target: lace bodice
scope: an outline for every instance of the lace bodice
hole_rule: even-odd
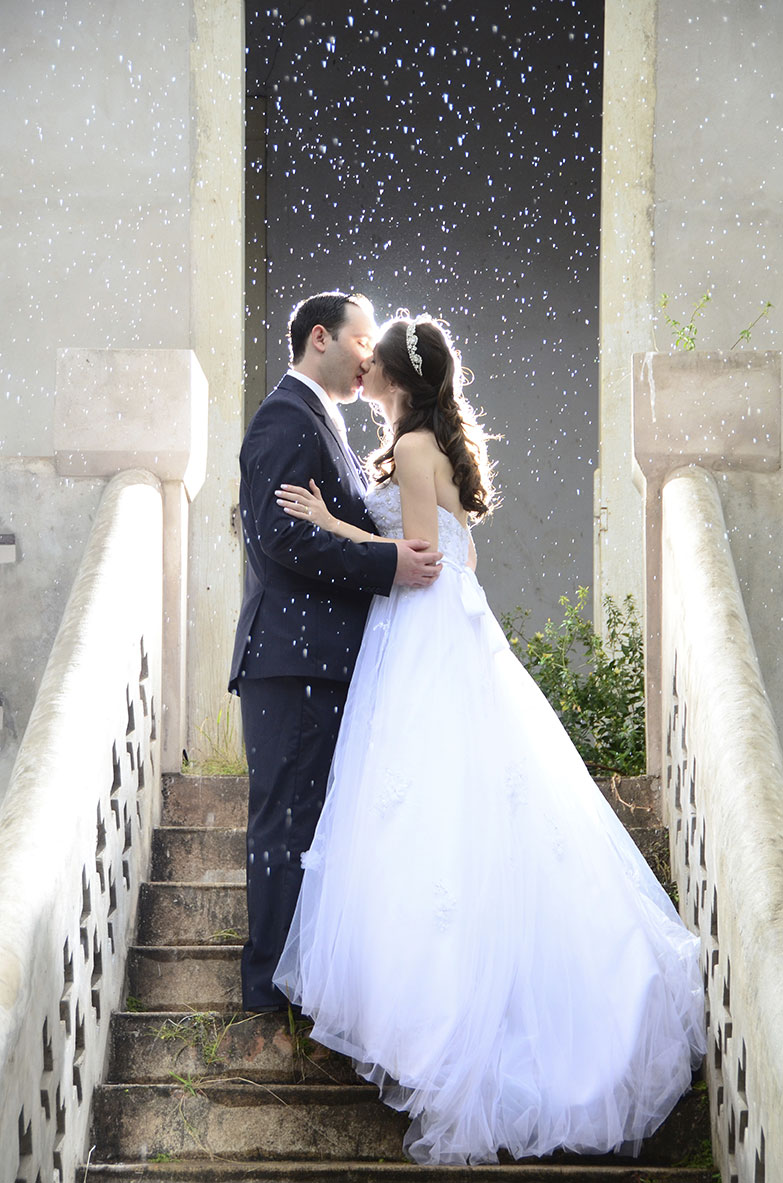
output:
[[[383,486],[375,486],[369,489],[365,496],[366,505],[380,533],[386,537],[403,537],[403,531],[399,486],[389,483]],[[462,526],[450,511],[438,505],[438,525],[439,535],[436,548],[461,567],[467,562],[469,544],[469,533],[466,527]]]

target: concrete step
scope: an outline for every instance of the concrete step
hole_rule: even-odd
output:
[[[162,777],[163,815],[162,821],[166,826],[211,827],[245,829],[247,822],[248,782],[247,776],[193,776],[181,774],[173,774]]]
[[[235,944],[242,943],[247,939],[247,909],[245,884],[148,883],[141,885],[137,937],[138,944],[159,945]]]
[[[153,836],[151,879],[157,882],[167,882],[211,884],[245,884],[245,831],[237,829],[198,827],[173,827],[158,827]],[[663,856],[668,857],[668,835],[665,829],[647,824],[642,826],[628,825],[628,831],[647,859],[658,864]]]
[[[245,830],[240,828],[163,826],[156,829],[153,835],[151,870],[151,880],[163,882],[218,883],[245,883]]]
[[[163,777],[164,821],[165,826],[245,828],[247,820],[248,781],[246,777],[205,777],[176,774]],[[630,827],[661,826],[661,792],[659,778],[645,775],[636,777],[604,778],[596,782],[625,825]]]
[[[236,944],[245,940],[247,933],[246,895],[244,882],[224,883],[158,882],[143,884],[141,888],[137,940],[139,944],[161,945]],[[633,828],[628,831],[661,881],[668,881],[670,875],[668,834],[663,828]]]
[[[469,1167],[450,1166],[424,1167],[408,1163],[366,1163],[340,1161],[317,1163],[282,1161],[274,1163],[198,1161],[152,1162],[92,1164],[87,1172],[83,1166],[77,1178],[97,1183],[712,1183],[715,1177],[713,1169],[647,1166],[524,1161],[519,1163]]]
[[[254,1015],[211,1012],[163,1012],[117,1013],[112,1017],[107,1083],[172,1083],[173,1076],[213,1079],[240,1077],[259,1083],[357,1083],[357,1078],[348,1060],[312,1041],[306,1036],[312,1024],[306,1020],[295,1020],[295,1035],[290,1030],[288,1015],[280,1014]]]
[[[102,1161],[138,1160],[163,1155],[188,1158],[217,1156],[253,1160],[311,1160],[402,1161],[402,1138],[408,1124],[408,1117],[380,1103],[374,1085],[292,1085],[194,1079],[175,1085],[101,1085],[95,1092],[93,1102],[94,1128],[98,1133]],[[693,1092],[682,1100],[666,1123],[644,1145],[644,1166],[675,1166],[685,1161],[696,1137],[709,1136],[708,1114],[701,1094]],[[618,1165],[616,1156],[609,1156],[608,1163]]]
[[[198,945],[176,947],[167,946],[134,946],[128,951],[128,992],[144,1011],[204,1011],[239,1012],[242,1008],[240,972],[241,945]]]
[[[271,1085],[230,1081],[206,1083],[197,1080],[191,1085],[100,1085],[93,1095],[93,1118],[102,1160],[144,1159],[163,1154],[188,1157],[217,1155],[248,1159],[310,1159],[398,1160],[401,1156],[402,1138],[408,1123],[405,1116],[377,1102],[377,1089],[368,1085]]]

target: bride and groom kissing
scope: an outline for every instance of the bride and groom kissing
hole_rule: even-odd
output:
[[[551,708],[509,649],[475,577],[476,556],[468,526],[491,509],[493,495],[484,435],[463,396],[460,357],[443,326],[427,317],[397,317],[378,336],[371,307],[362,297],[327,292],[301,301],[290,322],[291,368],[255,413],[241,449],[240,509],[248,566],[229,685],[239,693],[250,777],[247,859],[249,934],[242,961],[244,1007],[255,1012],[296,1004],[315,1021],[311,1037],[352,1058],[359,1073],[378,1084],[386,1102],[412,1115],[404,1148],[416,1162],[494,1162],[501,1147],[519,1159],[565,1147],[583,1152],[636,1151],[685,1091],[705,1049],[697,940],[685,928],[635,846],[593,783]],[[366,472],[348,444],[338,404],[355,400],[360,391],[385,417],[385,435]]]

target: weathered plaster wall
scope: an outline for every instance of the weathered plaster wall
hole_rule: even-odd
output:
[[[633,486],[630,440],[630,379],[632,351],[670,348],[671,338],[656,309],[661,292],[669,293],[671,314],[685,321],[702,292],[712,288],[712,300],[699,327],[699,348],[729,348],[768,299],[777,305],[770,318],[753,330],[752,347],[778,349],[783,321],[783,168],[779,74],[783,29],[779,6],[732,0],[606,0],[602,227],[600,475],[596,487],[596,508],[606,529],[597,532],[596,583],[604,594],[640,593],[645,570],[639,493]]]
[[[0,98],[4,114],[0,127],[0,204],[3,210],[0,247],[5,269],[0,288],[3,311],[0,453],[35,457],[50,455],[56,348],[61,347],[187,347],[189,343],[189,215],[190,211],[189,0],[72,0],[66,5],[0,4]]]
[[[704,290],[713,289],[712,301],[699,327],[699,349],[730,348],[766,299],[776,304],[774,314],[753,331],[752,348],[779,348],[783,323],[783,106],[780,95],[780,63],[783,46],[783,20],[779,4],[759,4],[744,0],[659,0],[654,168],[656,173],[654,235],[656,300],[666,291],[680,320]],[[667,329],[657,328],[658,349],[668,348]]]
[[[27,559],[3,579],[15,581],[13,621],[24,616],[23,600],[30,597],[47,623],[32,639],[24,621],[2,630],[0,671],[16,671],[13,690],[0,679],[0,697],[26,704],[13,712],[17,727],[23,726],[62,611],[63,599],[54,579],[70,580],[76,565],[61,568],[54,538],[67,538],[69,546],[83,545],[84,504],[91,499],[78,482],[49,480],[45,498],[32,491],[52,452],[56,348],[194,348],[210,382],[210,469],[205,487],[191,511],[190,689],[195,726],[221,706],[241,590],[239,542],[231,533],[231,507],[237,499],[236,461],[242,424],[242,262],[243,8],[241,0],[72,0],[67,5],[0,4],[0,99],[5,117],[0,125],[0,255],[5,263],[0,285],[3,331],[0,347],[0,457],[28,458],[28,476],[0,477],[0,524],[18,533],[20,553],[41,555],[35,573]]]
[[[15,561],[0,564],[0,697],[3,703],[3,725],[0,731],[0,800],[4,794],[18,746],[27,724],[41,679],[106,481],[97,478],[75,480],[58,476],[51,461],[7,459],[0,462],[0,533],[16,534]],[[67,502],[68,513],[53,512],[53,507]]]
[[[4,789],[19,739],[24,732],[105,481],[57,477],[52,462],[56,352],[60,346],[187,346],[189,331],[189,222],[190,209],[189,0],[73,0],[67,5],[0,4],[0,99],[5,117],[0,122],[0,253],[4,264],[0,285],[3,331],[0,341],[0,531],[16,534],[16,562],[0,566],[3,626],[0,638],[0,695],[5,705],[0,753],[0,792]]]

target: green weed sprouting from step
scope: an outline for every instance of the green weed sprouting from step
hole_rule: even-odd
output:
[[[299,1075],[299,1079],[303,1080],[305,1076],[305,1069],[304,1064],[306,1060],[312,1062],[311,1054],[315,1046],[313,1042],[308,1036],[313,1027],[312,1019],[297,1018],[289,1002],[287,1013],[289,1030],[292,1047],[292,1060],[294,1076]]]
[[[177,1161],[177,1156],[167,1152],[161,1152],[148,1157],[147,1161],[158,1163],[168,1163]]]
[[[247,1022],[258,1022],[259,1016],[253,1015],[241,1018],[234,1014],[226,1021],[218,1015],[207,1012],[192,1012],[179,1019],[169,1018],[158,1027],[149,1029],[151,1036],[164,1042],[175,1041],[182,1045],[181,1051],[188,1047],[197,1049],[206,1068],[220,1062],[219,1049],[222,1041],[230,1029]],[[262,1091],[286,1107],[289,1103],[269,1085],[237,1076],[217,1077],[169,1071],[172,1084],[183,1090],[178,1106],[178,1113],[187,1134],[198,1148],[211,1159],[223,1159],[205,1144],[185,1111],[187,1099],[205,1095],[205,1089],[227,1083],[234,1085],[243,1084]],[[300,1063],[302,1078],[304,1074],[303,1060],[313,1062],[310,1053],[316,1047],[306,1033],[313,1027],[310,1019],[298,1019],[289,1006],[288,1024],[293,1046],[292,1059]],[[311,1122],[312,1127],[326,1142],[334,1142],[333,1134],[326,1128]],[[316,1064],[319,1070],[330,1079],[336,1081],[321,1065]],[[171,1160],[161,1157],[155,1161],[171,1161],[177,1156],[171,1156]]]
[[[197,1093],[195,1090],[186,1089],[185,1094],[180,1099],[178,1106],[178,1112],[186,1132],[198,1149],[211,1159],[217,1157],[201,1139],[196,1129],[185,1114],[185,1103],[188,1096],[196,1097]],[[200,1081],[195,1083],[200,1085]]]
[[[185,1113],[185,1104],[190,1096],[196,1097],[198,1092],[208,1096],[201,1089],[202,1082],[210,1087],[228,1083],[232,1085],[243,1084],[266,1094],[283,1106],[289,1109],[290,1103],[270,1086],[261,1082],[241,1077],[222,1078],[206,1080],[200,1079],[189,1081],[193,1088],[187,1088],[178,1105],[178,1112],[186,1132],[200,1151],[211,1159],[225,1162],[234,1160],[225,1155],[217,1154],[208,1147],[200,1137],[198,1132]],[[326,1127],[303,1114],[303,1120],[322,1141],[337,1145],[335,1135]]]
[[[147,1009],[143,1002],[135,996],[129,994],[126,998],[125,1008],[127,1012],[132,1012],[134,1013],[143,1012]]]
[[[559,601],[565,612],[561,624],[548,619],[542,631],[525,636],[526,612],[519,608],[502,616],[501,622],[510,646],[551,703],[585,763],[594,774],[640,775],[645,769],[645,722],[643,638],[632,595],[626,596],[621,607],[608,595],[604,600],[606,640],[597,634],[584,612],[590,589],[579,587],[573,604],[567,595]]]
[[[227,1021],[220,1016],[205,1012],[192,1012],[180,1019],[167,1019],[159,1027],[149,1029],[152,1036],[163,1041],[177,1041],[182,1044],[182,1051],[186,1046],[197,1049],[203,1064],[208,1068],[219,1062],[219,1050],[222,1042],[228,1032],[238,1021],[235,1013]]]
[[[195,759],[183,761],[183,774],[209,776],[209,775],[244,776],[248,771],[246,759],[241,752],[235,721],[236,704],[232,695],[227,694],[214,722],[207,718],[197,729],[201,738],[197,743],[198,753]]]
[[[210,943],[225,944],[237,944],[242,943],[242,938],[239,933],[235,928],[226,928],[212,933],[209,938]]]
[[[319,1046],[308,1036],[313,1027],[313,1020],[308,1017],[297,1017],[289,1003],[288,1010],[288,1025],[291,1042],[292,1074],[295,1081],[304,1082],[306,1075],[306,1064],[310,1064],[314,1068],[323,1076],[334,1083],[339,1083],[338,1079],[328,1071],[326,1067],[315,1059],[313,1054]]]
[[[691,1153],[677,1163],[676,1165],[684,1169],[713,1169],[715,1165],[713,1155],[711,1140],[708,1137],[703,1139]]]
[[[172,1071],[169,1074],[189,1095],[196,1096],[202,1082],[203,1078],[194,1078],[189,1074],[183,1076]]]

